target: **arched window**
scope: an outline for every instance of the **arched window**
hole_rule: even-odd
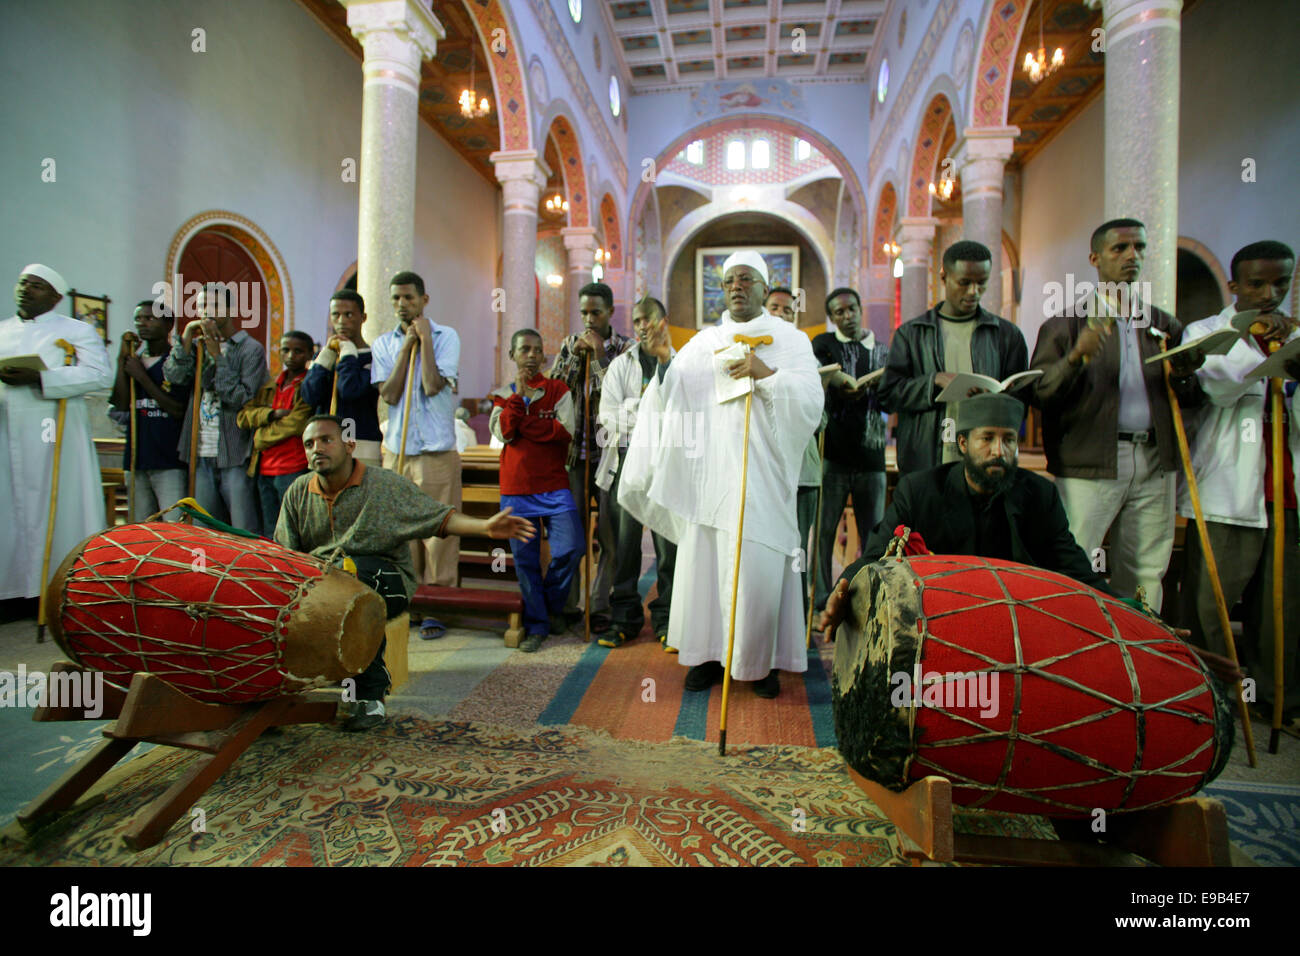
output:
[[[742,140],[737,139],[728,142],[726,150],[726,165],[729,170],[740,170],[745,168],[745,145]]]
[[[755,169],[767,169],[770,165],[770,145],[768,140],[764,139],[757,139],[753,141],[751,149],[751,166]]]

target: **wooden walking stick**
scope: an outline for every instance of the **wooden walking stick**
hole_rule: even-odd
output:
[[[329,410],[329,415],[336,415],[338,403],[338,357],[336,356],[335,365],[332,371],[332,389]],[[337,356],[341,345],[339,338],[336,336],[328,340],[327,347],[333,349]]]
[[[47,526],[43,554],[38,604],[37,643],[43,643],[46,624],[47,596],[47,585],[49,581],[49,567],[57,514],[57,506],[63,433],[66,415],[66,398],[60,398],[58,402],[56,418],[55,443]],[[54,343],[65,351],[64,367],[70,366],[74,363],[76,354],[74,345],[63,339],[59,339]]]
[[[1171,382],[1171,363],[1166,359],[1163,364],[1165,383],[1182,463],[1194,512],[1201,547],[1216,603],[1217,612],[1229,657],[1235,666],[1239,666],[1239,660],[1229,621],[1228,610],[1199,495],[1199,486],[1191,463],[1189,446],[1183,422],[1180,404]],[[1242,682],[1238,680],[1235,686],[1235,695],[1247,750],[1249,764],[1253,769],[1257,763],[1251,720],[1243,693]],[[1166,351],[1168,346],[1166,335]]]
[[[419,354],[418,341],[411,353],[408,365],[406,386],[403,407],[403,420],[397,472],[403,475],[406,453],[406,445],[410,416],[411,403]]]
[[[191,430],[189,456],[188,485],[188,497],[194,498],[196,486],[196,471],[198,448],[198,439],[200,428],[200,409],[202,401],[202,379],[204,347],[202,342],[197,336],[195,340],[196,352],[196,360],[193,396],[191,406]]]
[[[593,559],[593,538],[591,518],[590,467],[591,369],[590,365],[591,357],[584,359],[584,425],[583,434],[584,466],[583,493],[584,507],[583,511],[586,540],[586,549],[585,553],[586,569],[584,604],[584,643],[591,643],[591,605],[594,592]]]
[[[820,537],[823,491],[824,487],[824,448],[825,428],[818,435],[818,450],[820,467],[822,467],[822,481],[818,487],[813,536],[813,552],[809,562],[808,605],[806,627],[806,649],[811,647],[812,625],[815,606],[815,598],[817,587],[817,566],[820,549]]]
[[[1281,378],[1275,377],[1269,380],[1269,391],[1271,398],[1271,435],[1273,519],[1273,622],[1274,652],[1274,697],[1273,716],[1269,741],[1269,754],[1277,754],[1279,750],[1285,688],[1284,661],[1283,601],[1284,519],[1283,462],[1282,455],[1285,445],[1283,430],[1283,383]],[[1271,339],[1268,344],[1270,354],[1276,352],[1282,343]],[[1252,333],[1263,332],[1267,327],[1263,322],[1251,326]]]
[[[130,470],[130,478],[128,492],[128,522],[135,520],[135,514],[138,454],[136,396],[136,383],[134,377],[128,375],[130,417],[129,422],[129,438],[131,447]],[[122,338],[122,347],[130,347],[133,353],[139,340],[135,333],[125,332]],[[109,524],[115,524],[115,514],[108,514]]]
[[[731,670],[734,648],[741,552],[743,537],[747,484],[748,441],[753,391],[752,379],[750,390],[746,393],[739,512],[734,562],[728,639],[724,674],[719,729],[720,729],[719,756],[725,755]],[[773,338],[769,335],[751,337],[736,334],[735,341],[742,343],[750,352],[759,344],[772,344]]]

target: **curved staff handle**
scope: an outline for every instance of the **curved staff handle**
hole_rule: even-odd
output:
[[[1216,609],[1229,657],[1235,666],[1239,666],[1239,659],[1228,616],[1228,610],[1199,495],[1199,486],[1191,462],[1189,445],[1185,430],[1180,404],[1171,382],[1172,366],[1166,358],[1162,363],[1166,389],[1171,408],[1180,455],[1194,512],[1199,539],[1216,604]],[[1238,679],[1235,688],[1235,695],[1247,750],[1249,765],[1253,768],[1258,766],[1250,717],[1244,696],[1242,684]],[[1166,335],[1166,352],[1168,344]]]
[[[337,415],[338,399],[338,359],[336,358],[335,365],[332,371],[332,380],[331,399],[329,407],[329,415]],[[338,337],[336,336],[330,338],[327,343],[327,347],[333,349],[337,354],[341,344]]]
[[[38,604],[37,633],[37,642],[43,644],[45,637],[47,602],[47,586],[49,582],[49,568],[57,511],[62,444],[66,413],[66,398],[60,398],[57,407],[54,457],[47,525],[43,553]],[[75,346],[64,339],[59,339],[54,343],[65,351],[64,368],[73,365],[76,357]]]
[[[418,340],[412,350],[408,365],[406,386],[403,407],[403,420],[397,470],[397,474],[404,474],[404,466],[406,454],[406,444],[409,425],[412,396],[419,357],[419,345]]]
[[[720,723],[719,755],[724,757],[726,750],[727,718],[732,664],[734,649],[739,577],[747,490],[747,468],[753,387],[751,382],[751,390],[746,394],[739,512],[732,580],[729,628],[726,657],[724,668]],[[773,338],[769,335],[751,337],[737,334],[733,339],[745,346],[747,351],[752,351],[757,345],[773,343]]]

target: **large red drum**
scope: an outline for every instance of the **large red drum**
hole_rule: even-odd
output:
[[[1186,644],[1151,617],[1062,575],[1010,562],[974,556],[924,556],[884,559],[861,569],[851,584],[851,612],[839,628],[833,675],[833,706],[840,751],[854,770],[896,792],[932,773],[952,780],[954,804],[1070,818],[1159,806],[1197,792],[1225,766],[1233,734],[1231,703],[1224,688]]]
[[[58,645],[78,664],[104,672],[107,682],[126,689],[136,671],[154,674],[200,701],[219,704],[261,701],[338,681],[363,671],[376,654],[384,634],[386,612],[383,598],[353,577],[314,558],[263,539],[251,539],[179,523],[149,522],[116,527],[86,540],[65,558],[51,581],[47,595],[49,626]]]

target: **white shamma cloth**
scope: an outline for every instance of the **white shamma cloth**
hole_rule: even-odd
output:
[[[738,680],[762,680],[772,668],[796,672],[806,669],[795,503],[802,456],[822,413],[823,395],[809,337],[780,318],[764,314],[746,322],[733,322],[725,312],[720,324],[698,332],[672,360],[661,381],[656,377],[645,390],[620,480],[617,502],[642,523],[679,544],[668,640],[685,666],[725,659],[744,447],[745,398],[718,404],[714,382],[714,353],[734,343],[736,335],[773,337],[772,345],[759,345],[755,353],[775,374],[754,382],[750,424],[746,504],[732,677]]]

